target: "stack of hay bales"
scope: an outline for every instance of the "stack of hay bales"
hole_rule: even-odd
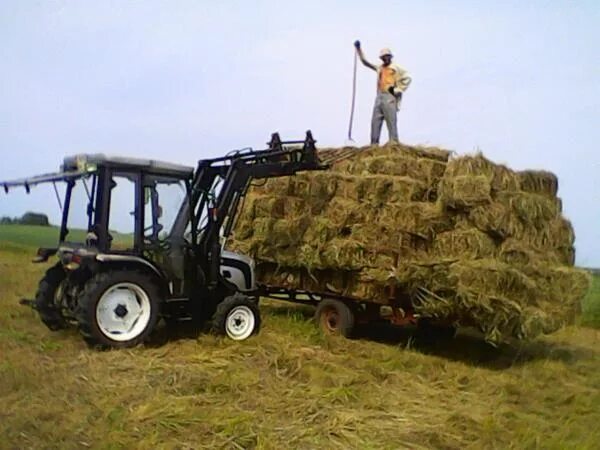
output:
[[[308,172],[258,183],[250,189],[242,208],[230,247],[256,258],[259,281],[265,284],[307,290],[321,294],[333,293],[366,302],[410,304],[419,316],[480,328],[490,342],[499,342],[509,337],[527,339],[556,330],[573,318],[590,283],[587,273],[574,268],[574,234],[570,222],[562,217],[557,178],[551,173],[539,171],[516,172],[488,160],[482,155],[451,157],[451,153],[442,149],[390,145],[357,149],[353,156],[335,164],[328,171]],[[323,158],[337,151],[332,149],[320,151]]]

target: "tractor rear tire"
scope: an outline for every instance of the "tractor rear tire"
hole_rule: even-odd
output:
[[[66,328],[68,324],[62,314],[60,304],[57,299],[60,294],[61,283],[66,279],[66,274],[60,263],[47,270],[43,278],[40,280],[34,302],[35,308],[38,312],[42,321],[50,330],[55,331]]]
[[[212,320],[212,330],[215,334],[228,336],[230,339],[239,341],[244,340],[259,332],[261,324],[261,319],[260,312],[257,301],[241,293],[237,293],[226,298],[218,304]]]
[[[91,347],[100,349],[133,347],[144,342],[153,331],[158,320],[160,307],[160,292],[158,287],[151,276],[141,272],[130,270],[115,270],[97,274],[87,281],[78,299],[77,318],[80,332],[85,340]]]
[[[352,337],[355,325],[355,314],[348,305],[341,301],[333,299],[324,299],[319,302],[315,314],[315,320],[324,333],[330,335],[340,335],[348,338]]]

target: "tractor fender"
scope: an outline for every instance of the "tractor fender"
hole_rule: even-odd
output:
[[[100,253],[96,255],[95,259],[103,265],[113,266],[117,266],[121,268],[129,268],[143,271],[148,273],[155,277],[161,288],[165,293],[170,292],[171,288],[166,277],[160,269],[150,262],[140,257],[132,255],[120,255]]]
[[[123,255],[105,254],[101,253],[97,254],[95,259],[100,262],[107,263],[115,262],[120,263],[131,263],[140,264],[149,268],[160,278],[165,278],[161,272],[158,268],[148,261],[140,257],[135,256],[131,255]]]

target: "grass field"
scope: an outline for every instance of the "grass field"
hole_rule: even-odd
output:
[[[26,246],[39,247],[49,247],[54,246],[57,244],[59,237],[59,228],[55,226],[16,225],[0,225],[0,242],[7,242],[21,244]]]
[[[53,226],[19,225],[14,225],[0,225],[0,242],[4,242],[33,247],[55,247],[58,243],[60,231],[59,227]],[[111,231],[111,235],[113,239],[112,245],[121,248],[127,248],[127,244],[133,243],[133,238],[132,234],[125,234]],[[74,242],[85,242],[87,233],[84,229],[74,229],[69,231],[67,240]]]
[[[259,336],[240,343],[211,336],[171,336],[159,329],[149,345],[129,350],[100,352],[89,350],[74,330],[53,333],[46,329],[32,310],[18,305],[18,298],[32,296],[39,278],[47,266],[28,263],[35,250],[21,238],[10,242],[4,229],[0,233],[0,448],[254,448],[269,449],[292,448],[388,449],[403,448],[561,448],[594,449],[600,441],[600,329],[600,282],[598,278],[584,304],[580,324],[534,342],[489,347],[474,333],[461,331],[455,340],[426,347],[415,345],[409,331],[386,328],[363,330],[363,339],[324,338],[311,322],[311,309],[267,302],[263,306],[263,328]]]

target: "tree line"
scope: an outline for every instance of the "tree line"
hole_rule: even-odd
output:
[[[6,225],[7,224],[35,225],[42,226],[48,226],[50,225],[48,217],[46,214],[31,212],[27,212],[20,217],[16,217],[12,218],[7,216],[0,217],[0,224]]]

